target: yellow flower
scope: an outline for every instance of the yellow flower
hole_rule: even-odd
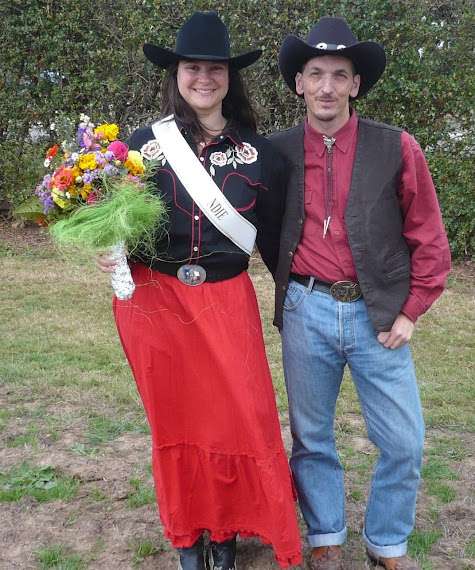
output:
[[[97,168],[97,163],[96,163],[94,154],[87,153],[89,154],[84,154],[79,156],[79,167],[83,170],[84,170],[88,169],[93,170]]]
[[[83,200],[86,200],[91,192],[92,190],[92,185],[90,184],[85,184],[81,190],[80,191],[81,196]]]
[[[127,160],[124,162],[124,166],[128,169],[130,174],[139,176],[143,174],[144,170],[144,165],[143,160],[141,154],[137,151],[132,150],[129,151]]]
[[[119,127],[115,124],[102,124],[94,129],[94,134],[102,133],[104,139],[106,139],[111,142],[117,139],[117,136],[119,131]]]
[[[71,205],[71,201],[58,195],[52,194],[52,197],[54,201],[58,206],[64,210],[70,209]]]
[[[82,176],[82,172],[78,166],[76,165],[75,164],[71,170],[73,178],[76,180],[77,178]]]

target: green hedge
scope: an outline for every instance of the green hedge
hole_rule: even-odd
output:
[[[281,79],[278,67],[278,51],[285,35],[292,33],[304,38],[318,18],[325,15],[344,17],[360,39],[370,39],[381,42],[388,54],[387,70],[375,89],[355,105],[360,115],[403,127],[416,137],[425,151],[438,193],[454,258],[472,258],[475,252],[475,200],[473,156],[475,135],[473,105],[475,90],[473,36],[475,17],[472,0],[319,0],[240,0],[211,2],[207,0],[97,0],[92,4],[70,0],[11,0],[3,9],[0,28],[0,199],[7,199],[13,207],[29,194],[43,174],[40,157],[45,148],[55,141],[48,127],[59,111],[76,120],[83,111],[97,120],[116,120],[121,126],[124,134],[158,117],[161,74],[142,55],[141,44],[147,41],[172,48],[180,25],[196,10],[217,10],[230,29],[235,54],[259,47],[265,48],[264,56],[245,73],[262,118],[261,130],[265,133],[299,123],[304,113],[302,102],[290,92]],[[29,136],[31,126],[44,124],[44,135],[34,143]]]

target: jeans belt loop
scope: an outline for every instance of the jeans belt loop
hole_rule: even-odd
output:
[[[308,292],[306,293],[311,293],[312,289],[313,291],[313,286],[315,279],[312,275],[311,277],[310,275],[306,290]]]

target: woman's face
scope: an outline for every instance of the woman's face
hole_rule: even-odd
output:
[[[222,106],[222,102],[228,92],[229,78],[228,62],[223,62],[184,60],[180,60],[177,73],[177,82],[179,91],[182,96],[198,115],[208,115],[217,110],[221,112]]]

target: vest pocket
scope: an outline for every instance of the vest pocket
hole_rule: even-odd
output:
[[[404,251],[400,251],[392,256],[386,260],[386,269],[385,274],[388,279],[391,279],[399,275],[409,275],[411,267],[411,261],[408,253]]]

